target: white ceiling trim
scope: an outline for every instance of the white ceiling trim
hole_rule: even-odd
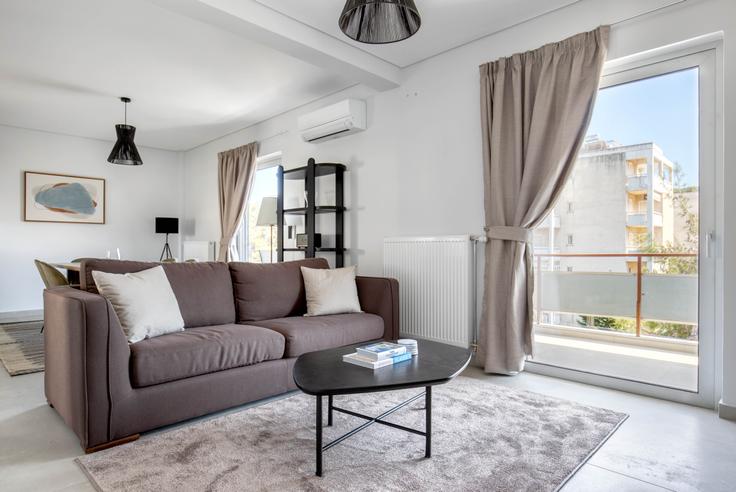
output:
[[[368,86],[380,91],[398,87],[400,83],[401,71],[399,67],[365,51],[349,45],[321,31],[274,10],[254,0],[149,0],[161,7],[229,31],[278,50],[286,54]]]

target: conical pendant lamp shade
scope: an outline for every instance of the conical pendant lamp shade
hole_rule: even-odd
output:
[[[107,160],[111,163],[123,165],[142,165],[143,163],[139,153],[134,142],[135,131],[135,127],[123,124],[115,124],[117,140]]]
[[[344,34],[352,39],[363,43],[374,44],[385,44],[400,41],[408,38],[417,32],[421,24],[421,18],[413,0],[347,0],[339,20],[339,25]]]
[[[131,165],[135,166],[143,164],[141,157],[135,145],[134,140],[136,128],[127,124],[127,105],[131,100],[126,97],[119,98],[125,105],[125,124],[119,124],[115,125],[116,130],[117,140],[107,160],[111,163],[122,165]]]

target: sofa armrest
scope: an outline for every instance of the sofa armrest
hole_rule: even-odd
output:
[[[389,340],[397,340],[399,337],[399,287],[397,279],[378,277],[369,277],[357,276],[356,281],[361,308],[365,312],[378,315],[382,317],[384,321],[384,339]]]
[[[45,394],[49,402],[78,436],[83,448],[88,449],[100,444],[110,441],[110,419],[114,395],[125,390],[119,385],[127,380],[129,355],[128,344],[117,317],[108,301],[102,296],[67,287],[58,287],[44,291]]]

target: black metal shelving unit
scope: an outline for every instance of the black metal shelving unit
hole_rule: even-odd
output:
[[[277,173],[278,183],[277,212],[277,253],[279,262],[284,261],[284,252],[304,252],[306,258],[314,258],[317,252],[331,252],[335,254],[335,267],[344,267],[344,214],[345,210],[344,201],[344,173],[346,169],[345,165],[337,163],[316,163],[314,159],[310,158],[306,166],[287,170],[280,166]],[[308,244],[306,248],[284,248],[284,236],[285,216],[292,214],[305,216],[305,232],[308,237]],[[317,214],[334,214],[335,220],[335,242],[334,247],[315,247],[316,219]],[[284,180],[303,180],[306,200],[306,207],[284,209]],[[335,182],[335,205],[321,206],[315,204],[316,190],[316,177],[334,176]]]

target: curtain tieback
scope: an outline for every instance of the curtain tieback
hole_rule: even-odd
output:
[[[484,228],[487,236],[490,239],[514,241],[527,243],[531,243],[533,239],[533,229],[529,228],[512,226],[488,226]]]

